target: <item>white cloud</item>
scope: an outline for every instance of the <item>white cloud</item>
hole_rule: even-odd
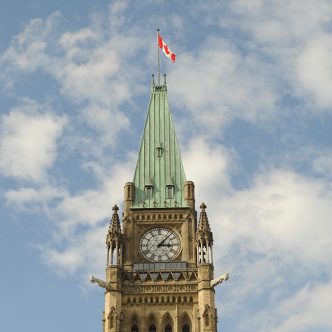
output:
[[[196,196],[199,204],[208,198],[204,194],[209,193],[208,197],[212,196],[220,192],[221,187],[225,193],[230,189],[229,177],[230,173],[230,169],[229,169],[232,159],[232,154],[220,145],[212,145],[202,137],[196,137],[191,139],[188,147],[182,153],[185,172],[186,172],[186,179],[194,181],[196,188]]]
[[[13,77],[40,69],[54,78],[60,83],[61,92],[68,98],[77,102],[88,101],[109,106],[117,107],[121,103],[128,100],[136,93],[137,89],[132,89],[133,85],[138,85],[141,68],[133,67],[128,65],[143,45],[131,32],[124,35],[112,34],[109,30],[105,30],[98,20],[104,20],[100,16],[92,21],[89,26],[75,31],[66,31],[59,35],[59,26],[60,16],[57,12],[45,20],[39,19],[31,20],[22,33],[13,38],[10,47],[0,56],[0,65],[3,70],[2,78],[3,82],[12,82]]]
[[[322,331],[326,330],[327,331],[332,329],[332,317],[330,311],[332,304],[332,283],[331,281],[327,283],[308,284],[291,298],[280,304],[276,311],[276,317],[281,317],[281,322],[276,324],[273,330],[277,332],[286,332],[303,331],[311,329],[319,329]]]
[[[77,236],[72,241],[66,242],[65,249],[58,249],[53,246],[46,245],[46,244],[40,247],[41,254],[44,261],[51,269],[64,276],[72,275],[78,271],[83,272],[82,277],[86,279],[81,281],[87,281],[87,276],[94,274],[102,276],[104,271],[106,259],[105,240],[107,229],[106,224],[101,226],[91,228],[85,232]]]
[[[114,145],[121,131],[128,130],[130,123],[127,117],[119,110],[124,102],[132,103],[132,98],[141,92],[141,82],[146,78],[142,74],[142,66],[130,66],[143,46],[142,40],[136,39],[134,28],[123,34],[104,28],[105,17],[94,17],[89,25],[84,28],[61,33],[60,23],[61,17],[57,12],[45,20],[39,19],[31,20],[22,33],[14,37],[10,45],[0,56],[0,68],[2,72],[0,79],[4,86],[13,90],[16,84],[24,75],[34,73],[38,70],[52,78],[59,83],[59,90],[61,94],[76,105],[74,109],[82,106],[83,111],[79,115],[80,119],[88,126],[99,132],[103,146]],[[135,105],[127,111],[136,110]],[[116,11],[121,10],[122,6],[118,5]],[[114,13],[107,19],[112,20]]]
[[[82,115],[85,121],[101,135],[101,139],[98,145],[99,148],[108,145],[113,145],[117,143],[118,137],[120,133],[130,128],[130,123],[128,117],[124,114],[120,112],[112,111],[108,108],[106,108],[96,104],[93,104],[88,106],[82,111]]]
[[[301,107],[301,112],[314,112],[318,113],[330,111],[332,103],[330,90],[332,86],[331,33],[329,26],[331,21],[332,9],[329,0],[315,1],[258,1],[239,1],[227,2],[200,3],[193,6],[192,12],[200,18],[202,24],[214,27],[218,26],[224,29],[218,40],[210,45],[201,45],[201,50],[192,62],[186,59],[185,69],[182,75],[192,79],[185,81],[195,92],[193,98],[200,97],[200,103],[205,103],[201,109],[210,108],[211,99],[219,101],[220,109],[216,111],[218,120],[220,111],[232,113],[223,116],[247,118],[255,121],[264,120],[278,116],[283,98],[291,96],[305,101]],[[234,102],[228,104],[235,107],[227,108],[227,100],[238,99],[239,105]],[[242,34],[241,45],[232,29]],[[217,54],[214,60],[210,55],[212,50]],[[231,61],[224,55],[231,51]],[[206,76],[196,74],[202,71]],[[220,48],[222,41],[226,47]],[[189,96],[189,91],[182,94]],[[204,83],[213,82],[211,86]],[[190,75],[183,75],[189,71]],[[258,110],[265,114],[265,119],[262,114]],[[244,111],[247,107],[248,114]]]
[[[332,281],[315,283],[309,282],[302,288],[294,294],[285,300],[280,302],[273,308],[269,308],[269,310],[263,310],[247,321],[247,326],[243,328],[244,332],[247,328],[257,331],[293,332],[308,331],[330,331],[332,327],[332,319],[330,314],[330,310],[332,303]]]
[[[85,170],[94,172],[97,182],[97,188],[84,190],[72,194],[64,188],[54,187],[48,184],[37,189],[29,187],[8,191],[5,196],[7,203],[18,208],[33,212],[40,208],[54,224],[50,226],[51,238],[45,243],[37,245],[46,264],[53,270],[62,275],[69,275],[80,270],[85,277],[93,272],[101,272],[104,267],[104,241],[107,230],[106,220],[111,217],[113,204],[117,204],[121,207],[123,199],[123,192],[118,188],[123,188],[125,182],[131,181],[134,167],[133,160],[112,165],[110,169],[106,169],[93,162],[84,166]]]
[[[34,181],[40,181],[45,179],[47,169],[51,167],[57,156],[57,141],[61,135],[66,122],[66,117],[62,116],[58,116],[47,111],[43,113],[38,110],[38,106],[34,103],[11,110],[9,114],[1,116],[1,125],[0,162],[0,172],[5,176]]]
[[[323,178],[310,178],[290,170],[271,169],[261,170],[247,189],[235,190],[229,182],[230,171],[234,162],[233,156],[219,145],[215,146],[197,137],[183,154],[187,177],[194,180],[196,185],[196,207],[203,201],[208,205],[207,211],[214,237],[215,275],[230,272],[230,280],[217,288],[217,300],[223,308],[224,315],[228,321],[235,320],[239,331],[303,331],[315,327],[330,328],[331,320],[328,314],[331,303],[328,295],[331,291],[332,273],[332,253],[330,249],[332,245],[330,216],[332,215],[332,185]],[[326,161],[321,161],[316,165],[328,165]],[[237,312],[242,312],[240,321]]]
[[[242,16],[245,12],[246,19],[242,22],[243,28],[252,33],[255,41],[263,46],[263,50],[276,64],[296,94],[304,98],[312,97],[316,105],[324,112],[332,105],[332,101],[330,91],[332,87],[331,36],[328,26],[331,21],[332,10],[329,0],[318,1],[297,1],[274,1],[267,3],[261,3],[260,6],[251,7],[240,5],[234,5],[233,9]]]
[[[230,217],[239,219],[239,214],[244,214],[246,218],[237,223],[228,221],[228,225],[232,224],[234,228],[231,233],[234,241],[239,234],[239,240],[244,233],[248,236],[247,249],[260,253],[269,252],[273,250],[282,255],[293,255],[302,264],[308,267],[316,265],[327,268],[332,264],[332,256],[328,249],[332,242],[328,234],[332,231],[332,225],[328,222],[332,211],[330,203],[332,199],[332,189],[330,185],[321,180],[308,179],[295,173],[286,171],[275,171],[259,176],[250,190],[238,191],[227,204],[224,211],[226,220]],[[236,213],[236,215],[227,216],[227,212]]]
[[[290,171],[275,170],[259,174],[251,187],[245,190],[235,191],[230,195],[216,197],[207,191],[208,214],[215,240],[216,273],[230,272],[232,285],[219,292],[227,292],[228,303],[223,305],[231,316],[231,312],[243,311],[242,330],[275,331],[301,331],[312,326],[330,326],[331,322],[324,313],[328,311],[330,301],[322,301],[320,315],[317,309],[305,319],[295,325],[295,317],[302,318],[310,311],[311,305],[296,307],[279,312],[271,328],[269,317],[275,317],[275,308],[291,300],[308,283],[320,283],[323,274],[328,280],[332,280],[332,264],[331,241],[332,225],[329,220],[332,213],[332,186],[321,179],[310,179]],[[321,286],[312,290],[308,297],[318,301],[322,295]],[[249,301],[255,301],[254,310],[243,305]]]
[[[317,156],[316,155],[312,162],[314,171],[320,174],[326,178],[332,178],[332,151],[322,151],[324,152]]]
[[[205,50],[196,54],[182,53],[178,61],[179,67],[172,69],[169,75],[169,80],[171,87],[172,104],[176,105],[180,110],[184,108],[189,111],[197,126],[207,133],[214,135],[220,131],[220,127],[228,123],[231,119],[238,118],[258,122],[268,120],[276,116],[276,104],[278,97],[279,87],[275,78],[275,69],[268,63],[264,63],[260,57],[254,53],[244,56],[232,45],[221,38],[210,38],[200,47]],[[255,80],[251,79],[254,74]]]
[[[304,48],[300,53],[297,60],[297,74],[299,82],[306,90],[314,96],[316,103],[322,107],[330,108],[332,104],[332,60],[332,36],[325,34],[315,36],[312,40],[308,41]]]
[[[21,187],[17,189],[12,189],[7,191],[4,195],[6,203],[9,207],[13,207],[17,214],[22,212],[30,214],[43,214],[47,216],[44,220],[52,220],[55,216],[55,212],[53,207],[53,203],[62,200],[69,195],[67,191],[63,188],[59,187],[53,187],[44,183],[42,187],[37,188],[29,187]]]

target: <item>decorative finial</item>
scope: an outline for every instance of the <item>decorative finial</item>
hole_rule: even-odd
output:
[[[117,213],[117,212],[119,209],[117,205],[115,204],[112,209],[113,210],[116,215]]]
[[[152,86],[155,86],[154,75],[153,73],[152,76]]]
[[[207,207],[203,201],[201,205],[200,204],[200,209],[204,212]]]
[[[166,86],[166,74],[164,74],[164,86]]]

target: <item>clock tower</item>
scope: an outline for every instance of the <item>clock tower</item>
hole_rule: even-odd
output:
[[[178,144],[167,98],[166,76],[162,85],[157,85],[152,81],[150,101],[133,181],[124,184],[124,202],[121,224],[117,206],[113,206],[113,213],[106,239],[106,281],[91,276],[91,282],[97,284],[105,289],[105,307],[103,315],[103,332],[217,332],[217,309],[215,305],[215,286],[228,278],[228,273],[214,280],[213,251],[213,238],[206,211],[206,205],[202,203],[197,214],[195,207],[195,187],[193,182],[186,180]]]

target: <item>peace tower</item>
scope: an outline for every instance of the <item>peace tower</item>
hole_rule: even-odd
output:
[[[215,286],[228,278],[228,273],[214,280],[213,251],[213,236],[208,220],[205,203],[201,204],[198,218],[195,208],[195,187],[193,182],[186,180],[178,144],[167,98],[166,77],[163,84],[157,85],[152,81],[150,101],[133,181],[124,184],[124,204],[121,224],[117,206],[113,206],[113,213],[106,237],[106,281],[91,276],[91,282],[105,289],[105,306],[103,314],[103,332],[217,332],[217,310],[215,304]]]

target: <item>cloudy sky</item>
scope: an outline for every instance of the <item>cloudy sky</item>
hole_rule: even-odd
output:
[[[43,332],[100,331],[104,298],[102,290],[89,284],[88,277],[93,274],[103,277],[105,260],[105,236],[113,203],[121,205],[124,183],[132,180],[149,97],[151,73],[156,73],[156,28],[160,28],[163,37],[178,57],[174,65],[165,57],[161,58],[161,73],[167,73],[168,95],[177,132],[187,179],[196,182],[197,203],[205,202],[215,241],[214,251],[216,274],[230,272],[231,279],[218,287],[216,293],[219,310],[219,331],[259,332],[332,331],[332,325],[332,49],[332,5],[330,0],[273,0],[171,1],[153,0],[130,1],[0,0],[0,7],[0,210],[1,288],[0,305],[1,330],[7,332],[26,331]]]

